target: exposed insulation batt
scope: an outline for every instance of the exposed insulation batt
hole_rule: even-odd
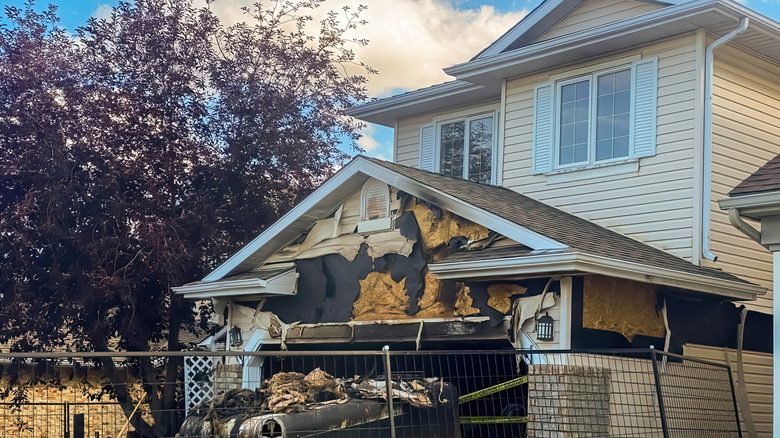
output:
[[[623,334],[630,342],[637,334],[656,337],[665,337],[665,329],[663,317],[656,313],[657,293],[653,285],[629,280],[595,275],[591,275],[584,278],[583,294],[583,327],[617,332]]]
[[[488,297],[487,305],[504,314],[505,314],[511,309],[511,296],[525,294],[528,288],[514,284],[492,284],[487,287]]]
[[[441,282],[428,272],[425,278],[425,288],[419,303],[420,310],[414,315],[407,315],[408,301],[405,289],[405,278],[396,283],[389,273],[371,272],[364,280],[360,280],[361,292],[353,307],[353,320],[390,320],[418,318],[445,318],[454,316],[454,303],[457,292],[457,288],[454,282]]]
[[[389,273],[370,272],[364,280],[360,280],[360,293],[353,305],[353,320],[380,320],[403,319],[410,318],[406,313],[408,302],[404,286],[405,278],[398,282],[393,281]]]
[[[456,298],[455,309],[455,316],[468,316],[473,315],[479,313],[479,309],[475,308],[473,305],[473,300],[469,293],[469,287],[462,283],[458,283],[458,290]]]
[[[420,228],[421,240],[426,257],[430,256],[432,250],[449,244],[451,238],[463,236],[468,240],[477,240],[487,238],[490,230],[482,226],[471,222],[447,211],[437,209],[435,213],[426,205],[413,198],[407,205],[407,211],[412,211]],[[438,261],[434,255],[434,261]]]

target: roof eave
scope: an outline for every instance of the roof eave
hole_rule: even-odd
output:
[[[738,209],[741,216],[756,219],[768,216],[780,215],[780,190],[766,192],[734,196],[730,198],[719,200],[718,203],[722,210],[728,210],[734,208]]]
[[[426,88],[372,101],[346,110],[345,114],[364,121],[390,127],[394,127],[395,120],[434,111],[439,108],[446,107],[450,108],[500,97],[500,86],[491,87],[462,81],[453,81]]]
[[[430,264],[428,270],[441,279],[476,278],[507,276],[525,276],[537,274],[549,274],[584,273],[599,274],[608,276],[708,293],[740,300],[755,300],[758,295],[766,293],[766,289],[755,285],[720,279],[668,269],[659,268],[631,262],[576,252],[564,252],[566,253],[536,255],[510,258]]]

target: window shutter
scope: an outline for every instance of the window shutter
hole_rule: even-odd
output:
[[[657,98],[657,58],[653,58],[636,62],[632,67],[632,88],[634,92],[634,103],[632,115],[633,139],[633,156],[638,158],[656,155],[656,128],[657,122],[656,118]]]
[[[554,105],[553,94],[554,86],[552,81],[535,87],[533,148],[532,161],[532,174],[541,174],[552,170],[554,129],[553,125],[554,115]]]
[[[420,137],[420,144],[419,148],[420,152],[420,156],[419,169],[434,172],[435,170],[435,129],[433,124],[421,126]]]

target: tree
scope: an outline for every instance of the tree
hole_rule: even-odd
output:
[[[168,350],[179,350],[178,331],[193,328],[197,310],[170,292],[170,287],[200,278],[245,241],[261,231],[327,176],[346,158],[335,145],[344,138],[354,147],[359,124],[343,116],[343,110],[365,97],[365,75],[347,73],[343,66],[356,63],[351,51],[346,34],[360,24],[357,11],[343,10],[344,19],[332,12],[322,21],[318,36],[306,35],[312,11],[324,1],[279,1],[268,7],[261,3],[246,12],[250,23],[224,27],[210,10],[194,8],[191,0],[139,0],[118,5],[107,19],[91,19],[73,39],[58,28],[55,8],[37,13],[32,2],[22,9],[6,7],[7,24],[0,28],[0,319],[0,341],[19,351],[55,349],[107,350],[111,341],[127,351],[146,351],[150,344],[167,340]],[[171,436],[178,422],[162,417],[177,403],[174,385],[180,365],[171,359],[161,376],[147,359],[133,363],[145,387],[155,422],[141,425],[143,436]],[[102,363],[126,412],[132,411],[132,401],[112,360]]]

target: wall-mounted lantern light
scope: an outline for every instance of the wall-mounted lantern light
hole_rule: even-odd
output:
[[[537,328],[537,339],[543,341],[554,341],[554,321],[552,317],[550,317],[548,312],[546,312],[545,316],[539,317],[536,322]]]
[[[231,347],[237,347],[243,344],[242,334],[241,329],[236,326],[234,326],[229,332],[230,343]]]

